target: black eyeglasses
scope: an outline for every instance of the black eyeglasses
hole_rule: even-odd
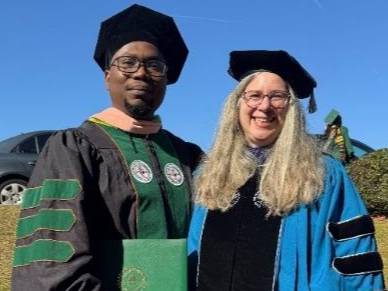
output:
[[[139,66],[144,66],[145,70],[151,75],[157,77],[161,77],[166,75],[167,70],[167,66],[165,62],[161,60],[157,59],[151,59],[142,61],[135,57],[129,56],[122,56],[117,58],[112,61],[111,66],[116,66],[121,72],[128,73],[133,73],[137,71],[141,67]]]
[[[278,90],[272,91],[267,94],[263,94],[263,92],[254,90],[250,91],[247,91],[242,93],[242,97],[248,106],[253,108],[257,108],[263,101],[265,97],[269,98],[270,105],[275,108],[284,108],[288,103],[290,96],[291,95],[287,92]]]

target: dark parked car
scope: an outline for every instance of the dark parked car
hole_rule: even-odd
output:
[[[21,195],[26,186],[38,156],[50,135],[54,133],[54,131],[47,131],[37,131],[21,134],[7,139],[0,142],[0,204],[19,204],[21,201]]]
[[[354,153],[354,155],[358,158],[360,158],[362,156],[371,152],[374,152],[375,150],[369,146],[357,140],[351,138],[351,142],[353,147]]]

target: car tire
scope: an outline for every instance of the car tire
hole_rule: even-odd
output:
[[[4,181],[0,185],[0,205],[17,205],[21,203],[22,199],[22,194],[24,190],[25,190],[27,185],[27,181],[20,179],[12,179]]]

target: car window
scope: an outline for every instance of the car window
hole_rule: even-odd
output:
[[[39,149],[38,148],[39,153],[41,152],[44,146],[48,139],[51,135],[49,132],[48,134],[44,134],[37,136],[38,141],[38,145]]]
[[[373,148],[368,145],[365,144],[357,140],[353,139],[351,139],[352,144],[354,152],[354,155],[359,158],[364,155],[375,151]]]
[[[31,153],[29,154],[37,153],[37,149],[35,141],[35,137],[30,137],[19,144],[17,148],[17,152],[22,153]]]
[[[0,142],[0,153],[7,153],[11,152],[15,148],[22,138],[21,139],[19,134],[18,136],[12,137],[4,140]]]
[[[371,150],[362,147],[358,145],[353,144],[353,147],[354,153],[356,157],[360,157],[372,151],[369,151]]]

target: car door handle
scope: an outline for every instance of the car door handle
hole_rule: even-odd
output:
[[[29,160],[28,165],[35,166],[36,162],[37,161],[30,161]]]

